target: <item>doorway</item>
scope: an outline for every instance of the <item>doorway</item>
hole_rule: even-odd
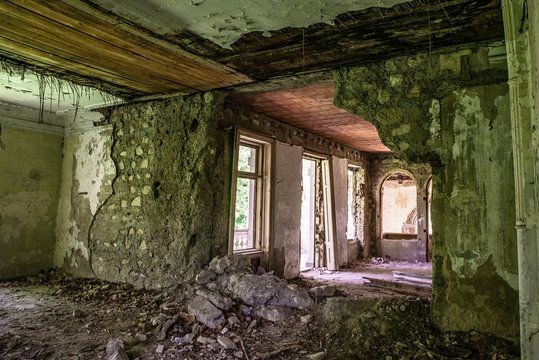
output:
[[[307,158],[303,158],[302,163],[302,193],[301,216],[301,221],[300,230],[301,234],[300,255],[300,271],[303,271],[311,269],[315,266],[314,262],[315,256],[315,220],[317,177],[317,173],[316,169],[317,165],[317,160]]]

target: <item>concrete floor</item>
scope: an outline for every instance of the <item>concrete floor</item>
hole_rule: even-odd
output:
[[[384,289],[373,287],[365,277],[389,281],[395,281],[392,271],[397,271],[427,275],[432,275],[432,263],[425,263],[401,261],[387,261],[380,258],[373,258],[362,261],[358,261],[338,271],[329,271],[323,268],[317,268],[302,272],[300,278],[309,284],[321,283],[326,284],[335,285],[342,295],[353,297],[399,296],[406,296],[395,292]]]

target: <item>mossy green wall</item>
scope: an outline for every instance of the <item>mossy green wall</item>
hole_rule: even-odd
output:
[[[90,263],[96,276],[113,281],[120,281],[151,288],[174,285],[193,277],[197,271],[213,257],[227,252],[227,234],[229,203],[231,144],[226,131],[219,129],[218,124],[223,115],[223,96],[218,93],[206,93],[172,99],[125,106],[112,110],[109,118],[113,128],[111,156],[116,167],[116,176],[112,184],[112,194],[98,209],[90,224],[89,237]]]
[[[433,318],[440,327],[451,330],[476,330],[488,332],[513,340],[518,339],[518,283],[511,131],[506,63],[497,58],[489,57],[489,48],[483,47],[449,53],[419,54],[354,68],[344,68],[335,72],[335,105],[364,117],[376,126],[383,142],[394,151],[397,157],[417,162],[430,160],[433,167],[433,185],[432,218],[434,230],[433,243],[434,282],[433,287]]]
[[[40,271],[52,267],[55,242],[54,232],[60,182],[63,134],[59,134],[0,125],[0,269],[0,278],[10,278],[36,274]]]

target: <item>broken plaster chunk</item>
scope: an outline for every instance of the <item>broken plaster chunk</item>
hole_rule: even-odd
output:
[[[233,350],[237,348],[236,344],[229,338],[225,336],[218,336],[217,340],[220,345],[224,348],[228,350]]]
[[[279,306],[261,306],[254,309],[254,315],[265,319],[272,322],[281,322],[287,320],[292,314],[291,310],[285,307]]]
[[[189,302],[188,306],[188,310],[189,314],[195,316],[197,320],[205,325],[209,328],[214,329],[221,325],[225,324],[225,319],[223,313],[208,300],[201,296],[197,295]]]
[[[309,290],[310,293],[315,297],[330,297],[334,296],[336,291],[336,287],[333,285],[323,285],[319,286],[316,286]]]
[[[131,206],[136,207],[140,207],[141,205],[141,199],[140,197],[136,197],[131,203]]]

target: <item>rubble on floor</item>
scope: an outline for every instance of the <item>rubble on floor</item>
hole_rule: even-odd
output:
[[[479,334],[439,333],[429,321],[429,300],[412,298],[353,298],[333,297],[336,287],[324,285],[305,288],[285,281],[263,271],[255,275],[245,259],[227,256],[214,259],[208,267],[200,272],[193,283],[170,289],[154,290],[137,290],[127,285],[109,283],[93,279],[71,279],[57,275],[0,282],[0,359],[104,359],[108,360],[147,359],[371,359],[517,359],[516,350],[503,341]]]

